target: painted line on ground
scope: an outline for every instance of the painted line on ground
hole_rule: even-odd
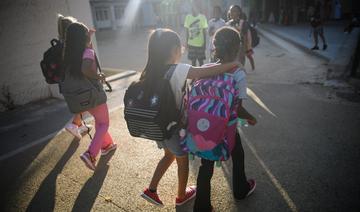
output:
[[[29,149],[30,148],[43,143],[61,134],[61,133],[67,131],[63,127],[60,131],[56,131],[34,141],[23,146],[14,150],[0,156],[0,162],[7,159],[12,157]],[[111,108],[109,111],[109,113],[111,113],[123,107],[122,105]],[[93,120],[94,120],[92,116],[89,116],[85,118],[84,121],[89,122]],[[68,121],[70,122],[72,119]]]
[[[249,98],[252,98],[257,104],[271,115],[275,117],[277,117],[265,104],[250,88],[247,88],[247,95],[251,97]]]
[[[242,140],[244,140],[246,144],[249,148],[257,160],[265,171],[268,176],[273,184],[276,188],[292,212],[298,212],[297,208],[293,200],[292,200],[287,192],[280,183],[270,170],[266,165],[257,152],[254,146],[248,140],[241,129],[242,128],[238,128],[239,133],[241,134]]]
[[[32,147],[43,143],[57,136],[63,132],[65,131],[64,128],[62,130],[54,132],[46,136],[36,140],[23,146],[19,148],[9,152],[5,154],[0,156],[0,161],[2,161],[14,156],[22,152],[23,152]]]

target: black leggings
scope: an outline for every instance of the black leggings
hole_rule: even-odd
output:
[[[201,66],[204,64],[204,60],[200,59],[193,59],[191,60],[192,62],[192,66],[196,66],[196,61],[198,61],[200,67]]]
[[[204,212],[211,211],[212,206],[211,205],[211,179],[213,175],[214,167],[214,161],[210,161],[205,159],[201,159],[201,167],[200,165],[197,181],[197,191],[194,208],[194,212]],[[237,132],[236,137],[236,141],[234,149],[232,153],[233,171],[233,194],[236,199],[244,199],[249,190],[249,185],[246,178],[244,167],[244,151],[241,143],[241,139],[239,134]]]

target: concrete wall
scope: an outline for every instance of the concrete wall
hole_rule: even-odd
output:
[[[49,42],[52,38],[57,37],[57,14],[70,15],[75,17],[80,21],[92,27],[93,23],[89,3],[87,0],[0,0],[0,42],[1,46],[0,57],[0,99],[3,99],[2,91],[4,87],[8,87],[11,97],[14,101],[15,105],[22,105],[29,102],[47,98],[52,96],[59,97],[57,85],[48,85],[43,78],[39,64],[44,51],[50,46]],[[0,104],[0,111],[6,110],[2,104]]]

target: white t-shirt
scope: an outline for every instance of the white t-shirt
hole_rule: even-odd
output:
[[[170,85],[172,89],[173,93],[175,97],[177,107],[180,109],[183,97],[183,88],[185,83],[187,79],[187,76],[189,71],[192,66],[188,64],[186,64],[180,63],[179,65],[178,63],[170,79]]]
[[[213,31],[214,33],[220,28],[226,25],[226,22],[221,18],[216,20],[214,17],[213,19],[209,20],[208,26],[210,27],[208,29]],[[209,49],[212,50],[214,49],[214,47],[212,43],[213,39],[213,36],[210,36]]]
[[[232,72],[235,81],[236,81],[235,89],[238,89],[239,92],[237,96],[238,99],[246,99],[247,97],[247,89],[246,74],[244,69],[238,68],[233,74]]]

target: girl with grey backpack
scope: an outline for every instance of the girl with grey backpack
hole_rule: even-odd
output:
[[[95,131],[96,131],[87,151],[83,153],[80,157],[87,167],[92,170],[95,170],[96,166],[96,158],[101,150],[101,155],[106,155],[117,147],[108,131],[109,125],[109,115],[108,108],[106,103],[107,97],[101,82],[105,81],[105,76],[97,71],[97,65],[95,52],[92,48],[91,40],[91,36],[94,30],[89,30],[84,24],[76,22],[71,24],[67,29],[65,39],[63,56],[65,68],[65,76],[61,86],[64,97],[71,112],[76,114],[87,111],[95,118]]]

